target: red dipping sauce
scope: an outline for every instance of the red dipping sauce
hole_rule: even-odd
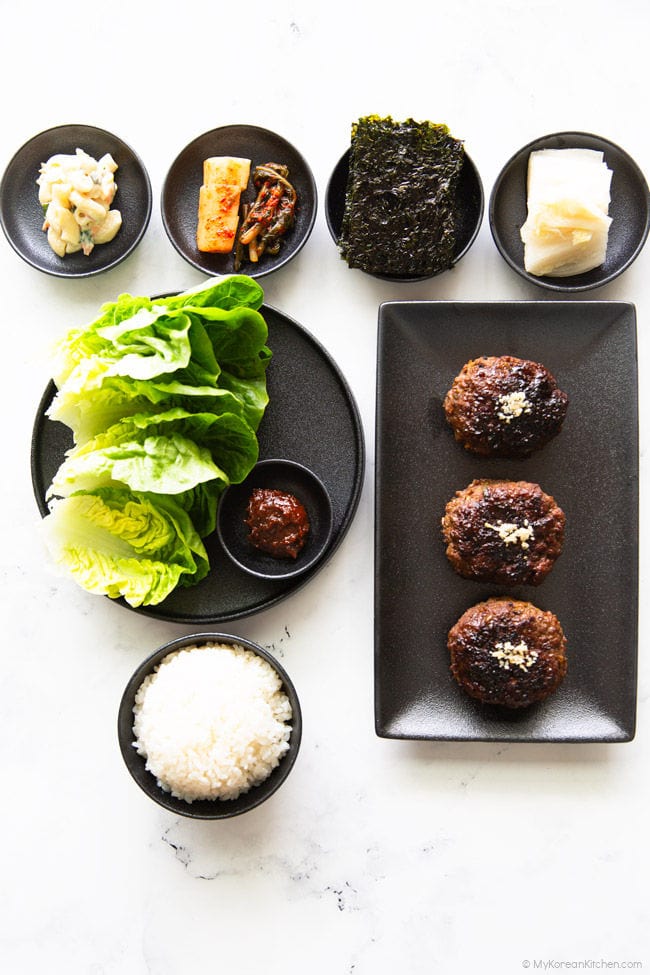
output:
[[[310,530],[308,515],[303,505],[294,495],[274,489],[256,488],[249,499],[245,521],[250,530],[249,541],[256,548],[276,558],[296,558],[304,545]]]

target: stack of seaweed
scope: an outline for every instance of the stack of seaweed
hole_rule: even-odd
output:
[[[409,119],[402,123],[372,115],[358,120],[352,127],[349,173],[339,247],[348,265],[370,273],[408,277],[432,275],[449,268],[453,262],[456,241],[457,191],[464,155],[463,143],[451,136],[448,126]]]

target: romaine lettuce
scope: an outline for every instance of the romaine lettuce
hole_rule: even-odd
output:
[[[110,365],[110,374],[149,379],[188,364],[192,352],[190,327],[205,316],[216,316],[226,333],[241,330],[243,336],[252,327],[260,334],[266,331],[264,320],[257,312],[263,301],[263,292],[258,284],[243,274],[213,280],[206,286],[167,298],[154,299],[123,294],[114,302],[103,304],[99,317],[83,328],[74,328],[55,346],[54,381],[60,389],[83,359],[98,357]],[[248,343],[245,355],[251,354]]]
[[[152,300],[122,295],[117,302],[104,306],[102,315],[83,330],[74,329],[57,345],[54,376],[58,391],[48,412],[50,417],[70,425],[76,443],[82,443],[125,415],[152,410],[149,405],[181,406],[197,411],[231,412],[243,416],[256,431],[268,401],[264,375],[272,354],[266,345],[268,331],[265,320],[256,309],[262,295],[259,285],[244,276],[233,276],[209,287],[167,299]],[[233,294],[248,298],[250,305],[232,306]],[[207,302],[220,297],[225,306],[213,307]],[[131,305],[135,311],[131,319],[126,313]]]
[[[48,493],[51,511],[45,520],[58,564],[65,566],[85,588],[111,596],[122,595],[134,606],[160,602],[177,584],[192,585],[208,572],[207,556],[201,540],[214,530],[219,496],[230,482],[242,482],[258,459],[257,430],[267,404],[266,371],[272,355],[266,344],[269,330],[262,314],[263,290],[244,274],[214,279],[180,295],[155,299],[125,294],[102,307],[99,316],[83,329],[72,329],[57,346],[54,379],[58,390],[47,415],[70,426],[75,442],[54,477]]]
[[[98,389],[84,392],[62,391],[55,396],[47,412],[50,418],[63,423],[72,429],[76,444],[81,444],[110,427],[124,417],[140,413],[158,413],[161,409],[179,407],[191,412],[230,413],[242,417],[254,431],[259,423],[268,399],[264,379],[259,385],[253,380],[240,382],[233,390],[219,386],[194,386],[173,380],[149,381],[130,380],[122,377],[114,377],[104,381]],[[229,374],[222,374],[229,383]]]
[[[241,307],[258,309],[262,306],[264,298],[263,290],[257,281],[246,275],[238,275],[234,274],[211,279],[207,284],[203,283],[176,295],[167,297],[154,299],[154,304],[164,303],[171,308],[182,307],[187,304],[192,304],[198,306],[209,306],[230,309]]]
[[[147,491],[159,494],[177,494],[191,489],[204,482],[216,480],[222,490],[231,482],[239,482],[245,478],[257,460],[258,446],[256,435],[244,420],[233,414],[191,413],[181,409],[173,409],[161,414],[138,414],[124,418],[87,442],[72,448],[54,476],[48,495],[68,496],[77,490],[93,490],[97,487],[123,484],[135,491]]]
[[[159,494],[177,494],[193,488],[198,484],[219,478],[225,487],[228,483],[225,474],[216,467],[208,450],[177,434],[166,437],[157,436],[98,447],[95,441],[101,439],[103,435],[72,451],[57,471],[48,492],[48,497],[56,496],[67,497],[79,490],[91,491],[99,487],[125,485],[136,491],[153,491]]]
[[[204,578],[209,569],[207,553],[187,513],[169,498],[158,499],[154,505],[148,497],[122,489],[103,488],[93,493],[81,492],[70,497],[56,500],[42,523],[47,547],[55,564],[65,573],[70,575],[87,591],[115,598],[122,596],[133,607],[158,604],[178,585],[193,584]]]

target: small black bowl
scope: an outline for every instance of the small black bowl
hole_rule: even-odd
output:
[[[275,793],[288,776],[296,760],[300,746],[302,731],[302,718],[300,704],[294,685],[285,670],[271,654],[260,646],[244,638],[227,634],[201,632],[180,637],[162,646],[147,658],[133,673],[123,693],[118,714],[118,739],[122,756],[130,774],[142,790],[158,804],[172,813],[196,819],[207,820],[231,818],[254,809]],[[146,760],[134,748],[133,711],[136,695],[141,685],[167,655],[191,646],[200,646],[207,643],[236,644],[266,660],[278,673],[292,709],[291,731],[288,749],[267,779],[235,799],[225,800],[196,800],[191,803],[173,796],[158,785],[155,776],[146,769]]]
[[[227,488],[220,501],[217,523],[217,532],[222,545],[232,561],[244,571],[257,577],[282,580],[297,576],[313,568],[325,554],[331,537],[333,521],[331,500],[323,483],[311,470],[296,462],[280,459],[269,459],[258,462],[244,482]],[[294,495],[305,506],[310,524],[310,530],[304,546],[296,558],[276,558],[255,548],[249,541],[249,532],[245,522],[248,502],[254,488],[276,489]]]
[[[289,179],[297,192],[297,200],[294,225],[286,234],[276,255],[264,254],[257,263],[243,262],[240,271],[254,278],[260,278],[284,266],[298,254],[311,235],[317,211],[317,189],[311,169],[301,153],[283,137],[267,129],[252,125],[239,124],[224,126],[204,133],[196,138],[183,149],[172,163],[164,182],[161,195],[161,212],[164,227],[170,241],[179,254],[196,269],[211,275],[232,273],[234,269],[234,253],[224,254],[204,253],[198,250],[196,239],[199,193],[202,181],[204,160],[212,156],[232,156],[251,158],[251,173],[256,165],[273,162],[289,166]],[[250,185],[241,197],[251,202],[256,196]]]
[[[17,151],[7,166],[0,185],[0,221],[8,241],[19,256],[34,268],[54,276],[65,278],[87,277],[109,270],[123,261],[138,246],[149,224],[152,208],[152,192],[149,176],[142,162],[130,146],[108,131],[92,126],[80,124],[65,124],[48,129],[33,137]],[[49,246],[46,233],[42,230],[43,210],[39,202],[37,180],[41,165],[56,153],[73,154],[78,147],[97,159],[107,153],[111,154],[118,166],[115,176],[117,191],[113,207],[122,213],[122,225],[113,240],[95,247],[89,256],[79,252],[60,257]]]
[[[505,261],[524,279],[539,286],[556,292],[571,293],[585,291],[607,284],[628,268],[640,253],[646,241],[650,227],[650,212],[647,182],[639,167],[623,149],[606,139],[585,132],[561,132],[544,136],[529,143],[512,156],[502,169],[494,185],[489,202],[489,222],[494,242]],[[526,271],[524,265],[524,246],[519,232],[527,217],[527,176],[529,155],[537,149],[584,148],[602,151],[608,167],[612,170],[610,214],[612,221],[609,231],[607,252],[604,264],[585,273],[568,277],[536,276]]]
[[[457,229],[457,238],[452,263],[452,267],[466,254],[476,239],[482,222],[484,209],[484,192],[479,172],[470,157],[465,153],[461,171],[458,192],[458,198],[460,206],[460,223]],[[338,245],[344,216],[351,150],[349,148],[339,160],[332,173],[326,188],[325,205],[325,214],[327,225],[334,242]],[[435,275],[427,274],[423,275],[401,276],[376,273],[371,276],[384,280],[396,282],[414,282],[426,280]]]

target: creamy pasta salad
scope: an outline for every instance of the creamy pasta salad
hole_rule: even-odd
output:
[[[89,256],[95,245],[111,241],[121,227],[122,219],[120,211],[110,209],[117,190],[114,174],[118,167],[110,154],[106,154],[97,160],[81,149],[77,148],[74,155],[56,154],[41,166],[37,183],[39,187],[39,201],[45,209],[45,218],[43,228],[47,233],[48,243],[58,256],[80,251]]]

